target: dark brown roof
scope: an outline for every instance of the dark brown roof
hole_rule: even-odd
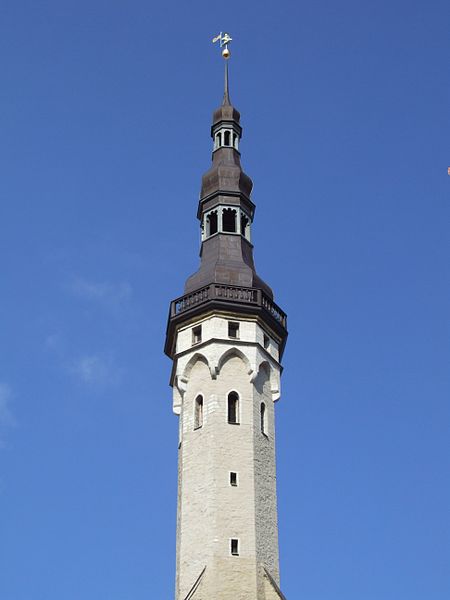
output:
[[[273,294],[271,289],[256,272],[253,256],[253,245],[242,234],[219,232],[203,240],[201,245],[199,269],[186,280],[184,293],[188,303],[205,294],[204,289],[219,290],[225,285],[228,293],[224,296],[208,298],[208,310],[216,303],[222,309],[229,302],[233,302],[233,310],[239,307],[230,288],[236,287],[238,296],[242,295],[246,289],[253,294],[260,289],[261,298],[266,298],[261,305],[257,303],[243,304],[243,313],[254,312],[267,320],[270,327],[276,326],[282,341],[281,352],[287,335],[286,326],[286,316],[281,319],[274,315],[282,314],[281,308],[274,309]],[[220,147],[213,151],[211,167],[203,176],[197,217],[202,221],[206,212],[220,206],[231,206],[242,209],[252,222],[255,208],[250,197],[253,185],[252,180],[242,169],[239,150],[231,146]],[[221,126],[241,138],[240,113],[231,105],[228,89],[228,78],[226,72],[224,97],[222,105],[214,111],[211,132],[213,139]],[[166,345],[166,352],[171,355],[173,348],[173,335],[177,324],[185,319],[192,312],[192,308],[186,311],[170,313]],[[197,308],[201,311],[207,308],[206,304]]]

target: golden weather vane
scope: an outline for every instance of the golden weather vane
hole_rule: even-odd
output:
[[[232,40],[232,39],[228,33],[224,33],[220,32],[217,36],[213,38],[212,43],[220,42],[220,47],[224,49],[222,49],[222,54],[223,58],[227,60],[230,57],[231,53],[228,47],[228,45]]]

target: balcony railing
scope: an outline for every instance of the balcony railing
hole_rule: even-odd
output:
[[[214,300],[220,300],[235,303],[253,305],[256,307],[261,307],[269,313],[277,321],[286,329],[287,319],[286,315],[261,289],[241,287],[217,284],[212,284],[176,299],[172,302],[170,313],[172,318],[205,303]]]

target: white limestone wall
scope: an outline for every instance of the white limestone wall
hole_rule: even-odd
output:
[[[194,324],[181,328],[178,332],[176,346],[176,354],[192,348],[192,327],[201,323],[202,327],[203,341],[214,338],[229,340],[228,335],[228,321],[238,321],[240,324],[239,340],[245,342],[256,342],[263,346],[264,332],[268,335],[270,342],[268,352],[275,360],[279,361],[279,352],[278,345],[273,335],[269,331],[262,328],[255,319],[250,318],[246,319],[213,315],[211,315],[203,319],[199,320]]]
[[[229,318],[240,323],[239,340],[229,339],[227,317],[212,316],[202,322],[202,343],[192,347],[192,325],[180,331],[178,336],[174,393],[174,410],[181,418],[179,460],[179,494],[177,536],[177,600],[184,600],[205,567],[205,571],[192,597],[196,600],[262,600],[266,598],[267,580],[263,573],[263,566],[279,584],[276,493],[274,421],[274,402],[279,396],[279,369],[277,341],[272,339],[270,348],[263,348],[264,331],[256,321]],[[229,424],[227,418],[227,396],[230,391],[236,391],[240,397],[239,425]],[[194,430],[194,403],[198,394],[202,394],[204,401],[203,427]],[[267,436],[260,431],[260,405],[263,400],[266,406]],[[239,556],[230,556],[230,538],[239,539]],[[238,472],[238,487],[230,486],[229,471]]]
[[[234,349],[241,354],[252,380],[256,377],[261,363],[268,362],[270,367],[270,375],[272,399],[276,401],[280,396],[280,379],[279,346],[273,334],[261,326],[257,320],[213,315],[189,325],[179,330],[177,336],[175,362],[176,360],[175,379],[173,389],[173,409],[176,414],[180,414],[182,398],[185,391],[191,368],[199,355],[206,359],[213,379],[217,376],[223,362],[226,358],[226,352]],[[236,321],[240,323],[239,339],[233,340],[228,337],[228,320]],[[202,343],[192,346],[192,329],[198,325],[202,326]],[[269,340],[269,346],[264,349],[264,338],[265,334]]]
[[[269,572],[279,585],[278,526],[277,528],[277,519],[267,519],[266,515],[277,515],[276,480],[275,445],[275,406],[271,399],[270,380],[270,374],[267,364],[262,364],[254,383],[254,420],[260,419],[260,408],[262,401],[266,408],[264,434],[261,434],[261,428],[255,427],[254,432],[255,508],[255,522],[256,540],[259,556],[259,561]],[[265,582],[260,572],[258,580],[258,597],[265,598],[264,592]]]

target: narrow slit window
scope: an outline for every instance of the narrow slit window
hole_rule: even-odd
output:
[[[260,410],[260,419],[261,431],[265,436],[266,434],[266,408],[265,403],[261,403]]]
[[[268,349],[270,344],[270,338],[265,333],[264,335],[264,339],[263,341],[265,350],[266,349]]]
[[[238,339],[239,337],[239,323],[237,322],[230,322],[232,321],[228,322],[228,336],[231,338]]]
[[[225,208],[223,211],[223,232],[231,232],[236,233],[236,210],[229,208]]]
[[[231,539],[230,543],[231,555],[235,556],[239,556],[239,543],[238,539]]]
[[[233,424],[239,424],[239,395],[235,392],[230,392],[228,395],[228,423]]]
[[[197,326],[192,329],[192,345],[193,345],[201,343],[202,339],[202,329],[201,325]]]
[[[230,146],[230,141],[231,135],[229,131],[225,131],[224,134],[224,145],[226,146]]]
[[[233,144],[236,149],[238,148],[238,139],[236,134],[234,134],[233,137]]]
[[[230,472],[230,485],[234,487],[235,487],[238,485],[237,480],[237,473],[235,472]]]
[[[201,428],[203,424],[203,396],[200,395],[196,397],[195,404],[194,426],[195,430]]]
[[[207,235],[210,236],[218,232],[218,220],[217,211],[213,211],[207,215]]]

